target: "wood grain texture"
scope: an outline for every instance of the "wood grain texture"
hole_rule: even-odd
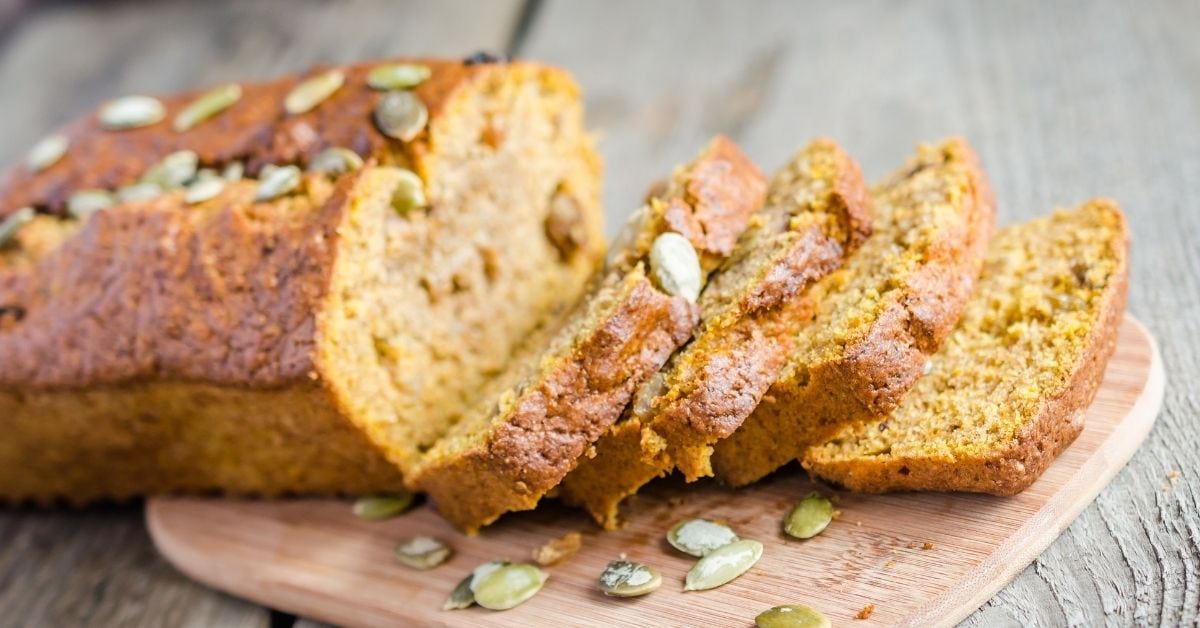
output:
[[[608,624],[665,626],[740,625],[777,603],[805,603],[821,609],[837,625],[851,620],[868,603],[876,610],[862,626],[949,626],[968,616],[1047,547],[1123,466],[1149,432],[1161,404],[1163,369],[1152,340],[1141,325],[1127,318],[1097,396],[1086,414],[1084,432],[1029,489],[1014,497],[930,493],[885,495],[838,494],[840,517],[818,537],[803,543],[786,538],[779,523],[793,502],[815,487],[795,466],[753,486],[734,491],[710,482],[689,486],[664,483],[645,494],[628,510],[628,525],[616,532],[601,532],[580,513],[552,505],[503,519],[474,538],[458,534],[427,505],[385,523],[355,519],[348,502],[335,500],[251,501],[214,498],[155,498],[147,503],[147,523],[159,551],[183,571],[200,581],[247,599],[346,626],[426,625],[467,626],[594,625]],[[530,602],[501,614],[476,608],[454,613],[439,610],[446,596],[473,567],[489,560],[526,561],[532,548],[574,530],[586,534],[581,552],[552,569],[549,584]],[[765,547],[760,564],[733,583],[704,593],[682,593],[683,575],[695,560],[666,548],[662,535],[675,521],[698,516],[728,520],[741,537],[761,540]],[[611,600],[597,592],[596,579],[606,563],[626,551],[631,559],[659,567],[665,580],[661,590],[638,600]],[[415,534],[446,539],[457,552],[448,564],[428,572],[408,569],[388,557],[396,543]]]
[[[1013,222],[1102,193],[1117,198],[1129,213],[1133,233],[1130,308],[1159,338],[1169,380],[1163,412],[1151,436],[1122,473],[1037,561],[965,623],[970,626],[1175,625],[1200,622],[1200,411],[1200,278],[1200,115],[1200,3],[1181,0],[970,3],[953,1],[765,2],[572,0],[544,2],[531,21],[520,54],[562,63],[578,74],[587,94],[591,123],[606,130],[601,146],[608,157],[607,198],[612,218],[630,211],[650,176],[693,152],[713,131],[729,132],[766,167],[774,167],[813,134],[829,134],[854,151],[871,177],[880,176],[911,150],[913,142],[955,132],[966,135],[979,150],[1001,202],[1001,221]],[[517,2],[217,2],[110,2],[23,2],[25,13],[0,27],[0,160],[15,160],[48,129],[107,97],[129,91],[165,90],[225,79],[262,77],[316,62],[410,52],[457,54],[476,48],[505,48],[515,29]],[[94,625],[214,624],[210,609],[265,625],[266,612],[186,582],[153,556],[134,508],[79,514],[0,511],[0,624],[63,625],[93,604],[115,610],[94,616]],[[1167,478],[1174,469],[1183,473],[1173,485]]]

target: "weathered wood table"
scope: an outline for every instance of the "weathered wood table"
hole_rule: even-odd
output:
[[[1155,431],[1130,464],[1045,554],[965,623],[971,626],[1096,625],[1193,625],[1200,621],[1200,361],[1200,28],[1199,2],[759,2],[626,1],[356,2],[154,2],[40,3],[0,0],[0,161],[16,160],[49,129],[114,95],[177,90],[221,80],[263,78],[320,63],[420,52],[458,56],[484,47],[571,68],[585,88],[591,125],[600,131],[608,166],[606,200],[612,225],[635,205],[650,173],[662,172],[718,131],[731,135],[769,170],[814,134],[834,136],[859,158],[870,178],[886,173],[920,140],[962,133],[977,147],[999,197],[1001,222],[1013,222],[1100,194],[1117,198],[1132,219],[1134,261],[1129,308],[1158,337],[1168,374],[1166,400]],[[40,626],[107,625],[188,626],[290,625],[296,620],[193,584],[158,558],[142,525],[140,505],[71,512],[0,510],[0,624]]]

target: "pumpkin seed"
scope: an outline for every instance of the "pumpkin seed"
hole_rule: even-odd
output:
[[[522,563],[505,565],[487,575],[474,585],[473,590],[476,603],[491,610],[507,610],[519,605],[532,597],[541,589],[548,577],[546,573],[532,565]]]
[[[226,183],[221,177],[210,177],[199,178],[187,187],[184,197],[185,202],[189,204],[194,204],[203,202],[211,199],[219,195],[224,188]]]
[[[239,181],[244,177],[245,165],[239,161],[235,161],[228,164],[222,171],[221,176],[228,181],[234,182]]]
[[[285,98],[284,106],[287,113],[295,115],[304,113],[313,109],[331,96],[343,86],[345,79],[344,73],[338,70],[330,70],[303,81],[294,87]]]
[[[381,98],[375,109],[374,116],[377,126],[384,135],[407,142],[415,138],[425,126],[428,120],[428,111],[426,107],[416,95],[409,91],[390,91]]]
[[[453,554],[453,550],[447,545],[438,539],[427,536],[415,536],[396,547],[394,552],[398,560],[409,567],[424,570],[433,568],[445,562]]]
[[[760,542],[750,539],[742,539],[714,550],[699,560],[686,575],[684,591],[703,590],[715,588],[734,580],[748,570],[761,558],[763,547]]]
[[[398,494],[396,495],[384,495],[360,498],[353,504],[353,514],[361,519],[370,520],[385,520],[399,515],[409,508],[414,498],[411,494]]]
[[[317,154],[310,162],[308,166],[308,172],[324,172],[336,175],[357,170],[363,166],[363,160],[358,154],[351,150],[339,147],[330,147]]]
[[[815,536],[824,530],[832,520],[833,512],[833,506],[830,500],[816,492],[814,492],[796,503],[785,518],[783,526],[786,533],[791,536],[801,539],[807,539]]]
[[[392,197],[392,206],[398,214],[404,215],[416,208],[424,207],[427,203],[421,178],[413,172],[405,169],[398,169],[399,178],[397,187]]]
[[[68,149],[69,139],[64,134],[54,134],[43,139],[33,146],[27,155],[26,160],[27,167],[34,172],[40,171],[51,166],[61,159]]]
[[[35,210],[31,207],[22,207],[12,212],[0,222],[0,249],[14,241],[17,234],[22,227],[32,221],[35,216]]]
[[[228,83],[205,92],[190,103],[175,116],[173,123],[173,127],[176,132],[184,132],[217,115],[237,102],[242,96],[242,87],[236,83]]]
[[[301,173],[298,167],[291,165],[280,167],[264,167],[260,175],[259,185],[255,197],[255,201],[265,201],[274,199],[290,192],[298,187],[301,181]],[[407,498],[411,501],[411,495]]]
[[[193,150],[180,150],[167,155],[157,164],[149,169],[142,177],[140,181],[144,183],[154,183],[164,190],[168,190],[182,187],[196,176],[199,161],[198,156]]]
[[[535,563],[542,566],[551,566],[559,563],[576,554],[582,545],[582,535],[576,531],[551,540],[545,544],[536,548],[532,552],[532,557]]]
[[[475,603],[474,588],[487,576],[493,572],[510,564],[505,561],[492,561],[478,566],[460,581],[443,605],[443,610],[458,610],[467,608]]]
[[[675,548],[687,554],[701,558],[719,548],[739,540],[738,536],[727,526],[711,521],[703,519],[690,519],[677,524],[667,533],[667,540]]]
[[[659,588],[662,580],[660,572],[653,567],[639,563],[622,560],[616,560],[608,563],[606,568],[599,578],[599,588],[606,596],[623,597],[634,597],[647,594]]]
[[[650,267],[654,278],[662,290],[672,296],[681,296],[694,303],[698,298],[702,281],[699,259],[693,245],[683,236],[674,232],[664,232],[655,239],[650,252]]]
[[[156,183],[148,182],[142,182],[122,187],[116,191],[116,197],[117,201],[122,203],[137,200],[142,200],[156,197],[162,194],[162,187]]]
[[[67,213],[77,219],[83,219],[95,211],[110,207],[114,204],[115,200],[112,194],[105,190],[97,189],[79,190],[69,197],[67,203]]]
[[[831,628],[831,622],[825,615],[815,609],[801,605],[780,605],[772,608],[759,614],[755,619],[756,628]]]
[[[99,113],[99,119],[102,126],[110,130],[122,130],[142,127],[154,124],[162,120],[165,115],[165,107],[157,98],[136,95],[123,97],[110,101],[103,106]]]
[[[367,76],[367,83],[372,89],[387,91],[387,90],[408,89],[415,87],[430,77],[431,71],[428,66],[416,64],[394,64],[374,67]]]

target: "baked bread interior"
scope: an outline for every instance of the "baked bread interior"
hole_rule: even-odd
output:
[[[928,360],[925,374],[898,406],[884,418],[841,429],[831,440],[807,450],[803,465],[813,474],[856,491],[879,492],[902,490],[968,491],[1010,496],[1027,488],[1083,429],[1083,415],[1101,382],[1105,366],[1114,349],[1127,292],[1128,234],[1121,211],[1114,202],[1097,198],[1071,210],[1003,229],[991,244],[981,279],[960,323],[943,347]]]

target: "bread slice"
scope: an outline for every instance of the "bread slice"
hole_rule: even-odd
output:
[[[172,123],[199,93],[159,98],[166,114],[157,122],[135,129],[109,130],[95,113],[65,128],[66,153],[50,164],[18,165],[5,173],[0,191],[0,215],[32,205],[39,215],[0,250],[0,486],[0,501],[88,501],[174,491],[272,495],[292,493],[362,493],[403,488],[400,472],[451,425],[529,333],[573,303],[603,256],[598,156],[583,123],[578,87],[564,71],[532,64],[410,58],[323,69],[342,73],[343,85],[303,114],[284,111],[286,98],[306,76],[240,86],[240,99],[193,127],[177,132]],[[279,198],[256,200],[258,180],[232,181],[212,200],[190,203],[180,188],[76,217],[65,208],[73,193],[89,188],[118,189],[133,183],[173,151],[192,150],[201,168],[243,167],[254,178],[269,164],[307,167],[329,146],[351,149],[369,166],[344,175],[312,174]],[[407,141],[382,134],[372,112],[386,94],[367,85],[372,71],[399,63],[426,68],[430,76],[407,93],[429,116]]]
[[[867,193],[858,165],[834,142],[820,138],[798,153],[770,182],[766,205],[700,297],[701,325],[696,337],[673,357],[665,368],[640,387],[621,421],[596,443],[594,457],[581,459],[577,468],[564,479],[559,495],[564,501],[585,507],[601,525],[616,527],[619,502],[645,483],[678,467],[690,481],[709,474],[708,457],[712,443],[729,435],[756,406],[786,360],[795,333],[810,320],[813,303],[803,294],[806,286],[835,269],[868,236],[870,219]]]
[[[731,436],[716,443],[712,459],[715,476],[731,485],[744,485],[801,456],[807,447],[823,441],[840,426],[865,421],[891,411],[920,375],[926,356],[935,352],[958,320],[978,276],[993,224],[994,200],[973,150],[962,139],[951,139],[934,146],[922,145],[913,159],[872,191],[874,232],[841,269],[816,283],[811,292],[818,307],[812,321],[798,332],[789,360],[756,409]]]
[[[811,473],[856,491],[877,492],[908,490],[968,491],[1010,496],[1028,487],[1083,429],[1083,414],[1100,384],[1124,312],[1128,271],[1128,234],[1122,213],[1114,202],[1097,198],[1073,209],[1002,230],[991,245],[980,282],[957,329],[927,364],[927,372],[896,409],[882,419],[842,429],[832,439],[807,451],[803,463]]]
[[[629,401],[637,386],[660,369],[673,352],[690,337],[698,320],[698,308],[687,296],[667,294],[668,284],[652,282],[647,273],[658,268],[653,253],[655,240],[683,235],[699,255],[693,266],[701,277],[731,251],[738,236],[762,202],[766,185],[759,170],[728,140],[718,137],[689,165],[676,171],[669,186],[639,211],[611,257],[610,264],[563,327],[531,343],[524,357],[515,360],[500,381],[507,382],[504,390],[458,422],[448,436],[437,443],[409,479],[412,488],[429,494],[443,517],[470,533],[508,511],[531,509],[573,469],[584,451],[612,425]]]

